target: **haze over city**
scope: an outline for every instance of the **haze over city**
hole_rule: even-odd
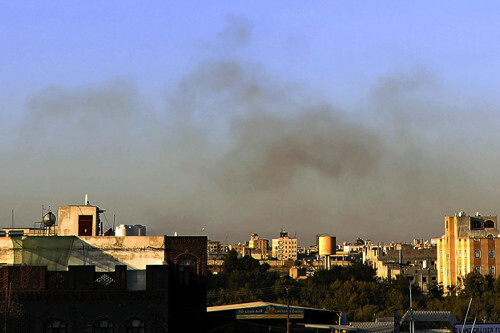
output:
[[[111,1],[70,4],[58,1],[42,2],[2,3],[0,7],[0,167],[0,224],[9,227],[13,209],[16,225],[30,226],[41,218],[41,205],[56,210],[59,205],[81,204],[87,192],[90,202],[106,210],[105,228],[114,222],[147,225],[149,234],[207,234],[212,240],[245,241],[253,231],[271,239],[283,228],[304,244],[312,244],[317,233],[331,233],[340,241],[358,238],[384,241],[437,237],[443,235],[443,216],[463,210],[469,213],[499,214],[500,167],[499,146],[500,95],[498,3],[392,2],[221,2],[208,4],[190,1],[180,3]]]

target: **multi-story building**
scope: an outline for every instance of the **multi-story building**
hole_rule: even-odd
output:
[[[291,238],[288,236],[288,232],[281,230],[279,238],[272,238],[272,257],[281,260],[297,260],[297,238]]]
[[[469,216],[462,211],[454,216],[445,216],[445,235],[437,239],[437,260],[438,282],[443,284],[445,288],[449,289],[462,286],[462,281],[466,274],[474,271],[483,274],[491,274],[495,278],[500,267],[500,262],[496,261],[496,249],[500,249],[500,233],[497,223],[497,216],[482,216],[478,213],[474,216]]]
[[[259,234],[253,233],[252,232],[250,240],[248,245],[251,250],[252,248],[252,256],[256,259],[266,259],[267,257],[269,242],[267,239],[260,239],[258,235]]]
[[[229,245],[229,250],[233,250],[237,252],[238,253],[238,257],[243,257],[252,255],[251,254],[251,249],[245,244],[237,243],[239,244],[235,244]]]

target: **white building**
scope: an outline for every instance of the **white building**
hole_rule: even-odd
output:
[[[281,260],[297,260],[297,238],[288,238],[288,232],[281,230],[279,238],[272,238],[272,257]]]

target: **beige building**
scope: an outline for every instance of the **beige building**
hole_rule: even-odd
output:
[[[251,236],[249,243],[249,248],[252,249],[252,257],[259,260],[262,259],[266,259],[267,257],[269,242],[267,239],[260,239],[257,233],[252,233]]]
[[[102,235],[102,231],[99,214],[104,212],[97,207],[89,205],[73,205],[71,206],[61,206],[58,210],[58,224],[56,228],[57,232],[57,235],[64,236],[68,235],[85,236],[97,236]]]
[[[438,282],[443,284],[445,288],[455,287],[462,288],[462,281],[466,274],[474,271],[483,274],[490,274],[496,278],[500,263],[496,261],[496,249],[500,249],[500,234],[497,223],[497,216],[482,216],[478,214],[474,216],[469,216],[462,211],[454,216],[445,216],[445,235],[437,239],[437,260]]]
[[[288,233],[282,230],[279,238],[272,238],[272,257],[281,260],[297,260],[297,238],[289,238]]]
[[[169,236],[103,236],[99,215],[102,211],[98,207],[89,205],[59,206],[58,213],[58,218],[45,223],[41,222],[40,228],[4,228],[0,241],[0,265],[47,266],[49,271],[58,270],[67,270],[68,266],[79,265],[94,265],[97,271],[114,271],[116,265],[127,265],[129,270],[145,270],[147,265],[164,265],[166,260],[167,243],[181,240],[201,242],[201,237],[187,236],[183,237]],[[206,254],[206,240],[204,240],[205,252]]]

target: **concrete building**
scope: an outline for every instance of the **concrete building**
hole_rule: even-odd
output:
[[[288,233],[282,230],[279,238],[272,238],[272,257],[281,260],[297,260],[297,238],[289,238]]]
[[[206,311],[207,242],[207,236],[104,236],[99,216],[102,211],[97,207],[88,205],[78,206],[60,206],[58,225],[55,221],[41,222],[40,228],[11,228],[0,235],[0,264],[4,266],[0,272],[4,290],[12,284],[12,295],[16,298],[15,311],[28,310],[36,315],[17,322],[14,315],[10,324],[14,327],[29,327],[23,331],[68,332],[148,332],[179,331],[198,332],[203,331]],[[39,318],[38,313],[46,314]],[[38,293],[31,292],[34,287]],[[43,310],[32,310],[38,307]]]
[[[259,238],[258,234],[252,232],[249,243],[248,245],[251,250],[252,248],[252,256],[255,259],[259,260],[263,259],[267,259],[268,250],[269,244],[269,240]]]
[[[100,213],[103,213],[104,211],[95,206],[87,205],[73,205],[69,206],[61,206],[58,210],[58,223],[56,230],[57,235],[63,236],[67,235],[86,236],[95,236],[102,235],[102,227],[100,219]]]
[[[454,287],[462,288],[462,281],[466,274],[474,271],[483,274],[490,274],[496,279],[500,266],[500,262],[496,260],[498,249],[500,249],[500,234],[497,223],[497,216],[482,216],[478,213],[474,216],[468,216],[464,211],[454,216],[445,216],[444,220],[445,224],[445,235],[437,239],[437,260],[438,282],[443,284],[445,288],[450,289]]]
[[[429,283],[437,282],[436,255],[436,247],[427,242],[427,246],[422,246],[422,242],[414,242],[414,244],[408,244],[394,243],[387,245],[380,245],[368,244],[363,250],[363,262],[371,264],[377,271],[377,276],[383,278],[394,278],[398,275],[404,275],[424,290],[426,290]]]
[[[235,244],[229,245],[229,250],[233,250],[237,252],[238,253],[238,257],[250,256],[251,254],[251,249],[245,244],[237,243],[239,244]]]

